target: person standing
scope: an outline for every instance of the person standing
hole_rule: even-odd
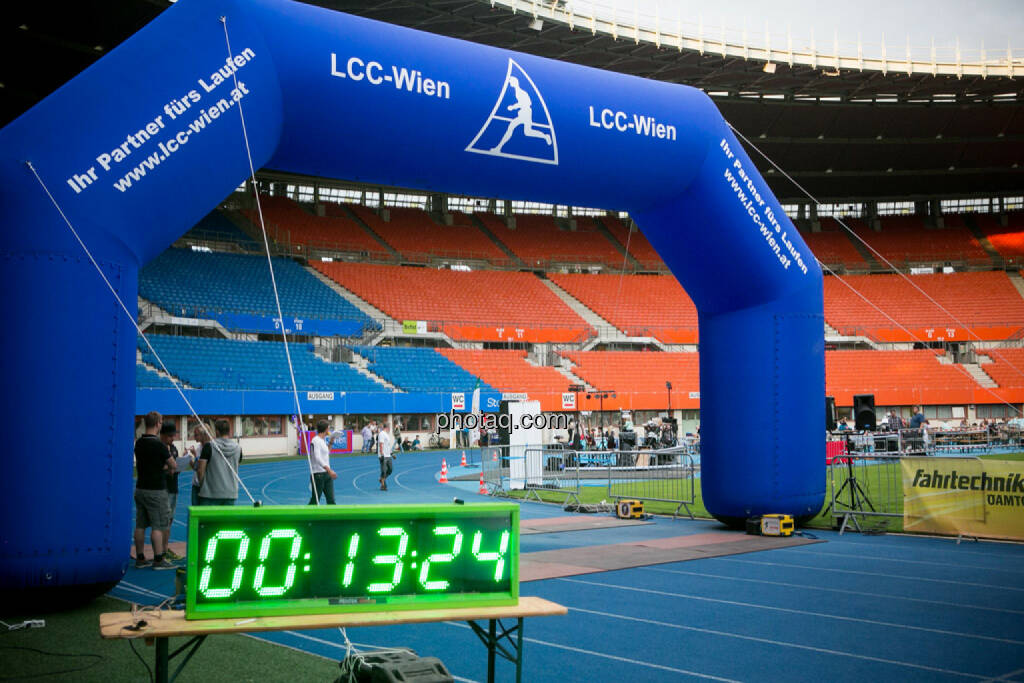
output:
[[[199,504],[204,506],[219,505],[234,505],[238,494],[238,467],[242,459],[242,451],[239,445],[230,439],[230,423],[225,419],[218,419],[215,423],[215,439],[208,450],[204,447],[198,465],[198,474],[200,482]]]
[[[164,555],[169,560],[177,560],[182,558],[169,548],[171,531],[179,492],[178,479],[180,473],[177,468],[179,452],[174,444],[174,439],[177,434],[176,426],[173,421],[163,423],[160,432],[160,440],[167,448],[172,464],[165,474],[165,479],[168,501],[168,520],[165,535],[165,541],[167,545]]]
[[[134,498],[136,505],[136,527],[134,531],[136,557],[135,568],[142,568],[151,565],[155,570],[171,569],[175,566],[165,559],[166,541],[166,530],[169,526],[168,513],[168,502],[165,475],[174,465],[167,448],[157,435],[162,419],[160,413],[153,411],[144,416],[144,434],[136,441],[134,449],[137,473],[137,478]],[[147,561],[145,555],[145,530],[148,526],[151,530],[150,536],[154,554],[152,563]]]
[[[361,430],[362,441],[362,452],[367,454],[371,452],[373,434],[370,422],[367,422]]]
[[[913,414],[910,423],[910,429],[920,429],[928,422],[922,410],[921,406],[913,406]]]
[[[309,505],[318,505],[322,493],[327,504],[335,505],[334,481],[337,477],[336,473],[330,466],[330,450],[326,440],[328,429],[328,421],[321,419],[316,425],[316,435],[311,439],[309,457],[310,469],[312,473],[311,484],[312,491]]]
[[[198,468],[199,459],[205,454],[206,460],[210,460],[210,448],[211,434],[208,427],[200,423],[194,428],[193,437],[199,446],[199,452],[197,455],[195,446],[190,447],[189,452],[192,458],[192,463],[193,475],[191,487],[191,505],[196,506],[200,505],[199,495],[200,483]]]
[[[377,444],[380,466],[380,490],[387,491],[387,486],[386,481],[392,472],[393,468],[392,463],[392,451],[394,442],[389,431],[389,426],[385,421],[381,426],[377,439]]]

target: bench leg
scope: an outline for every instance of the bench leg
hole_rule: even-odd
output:
[[[168,654],[169,642],[168,638],[155,638],[155,683],[168,683],[169,667],[169,659]]]
[[[496,649],[497,642],[496,635],[496,620],[492,619],[489,622],[487,647],[488,649],[488,683],[494,683],[495,679],[495,671]]]

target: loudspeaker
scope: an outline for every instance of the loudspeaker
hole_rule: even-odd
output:
[[[856,395],[853,397],[855,424],[855,429],[865,431],[874,431],[876,428],[876,420],[874,395],[869,394],[865,395]]]
[[[835,403],[834,397],[830,396],[825,396],[825,422],[826,430],[831,432],[836,430],[837,425]]]

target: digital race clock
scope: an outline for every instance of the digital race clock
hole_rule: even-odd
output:
[[[516,604],[518,600],[519,506],[512,503],[415,505],[228,507],[207,506],[190,508],[185,614],[188,619],[423,608],[467,607]]]

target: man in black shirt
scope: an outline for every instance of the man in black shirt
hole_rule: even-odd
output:
[[[176,508],[178,493],[178,480],[180,473],[177,468],[178,451],[174,443],[174,439],[177,433],[176,427],[173,421],[163,423],[160,432],[160,440],[167,448],[173,464],[170,470],[165,472],[165,478],[168,501],[168,521],[165,533],[165,543],[169,545],[171,529]],[[164,557],[169,560],[182,559],[167,546]]]
[[[153,569],[172,569],[175,567],[164,558],[166,547],[166,530],[169,526],[165,473],[175,466],[167,448],[157,435],[163,417],[154,410],[144,417],[145,432],[136,442],[134,451],[136,461],[137,479],[134,497],[136,504],[136,527],[134,533],[136,553],[136,569],[148,566],[144,553],[145,529],[151,527],[151,542],[154,552]]]

